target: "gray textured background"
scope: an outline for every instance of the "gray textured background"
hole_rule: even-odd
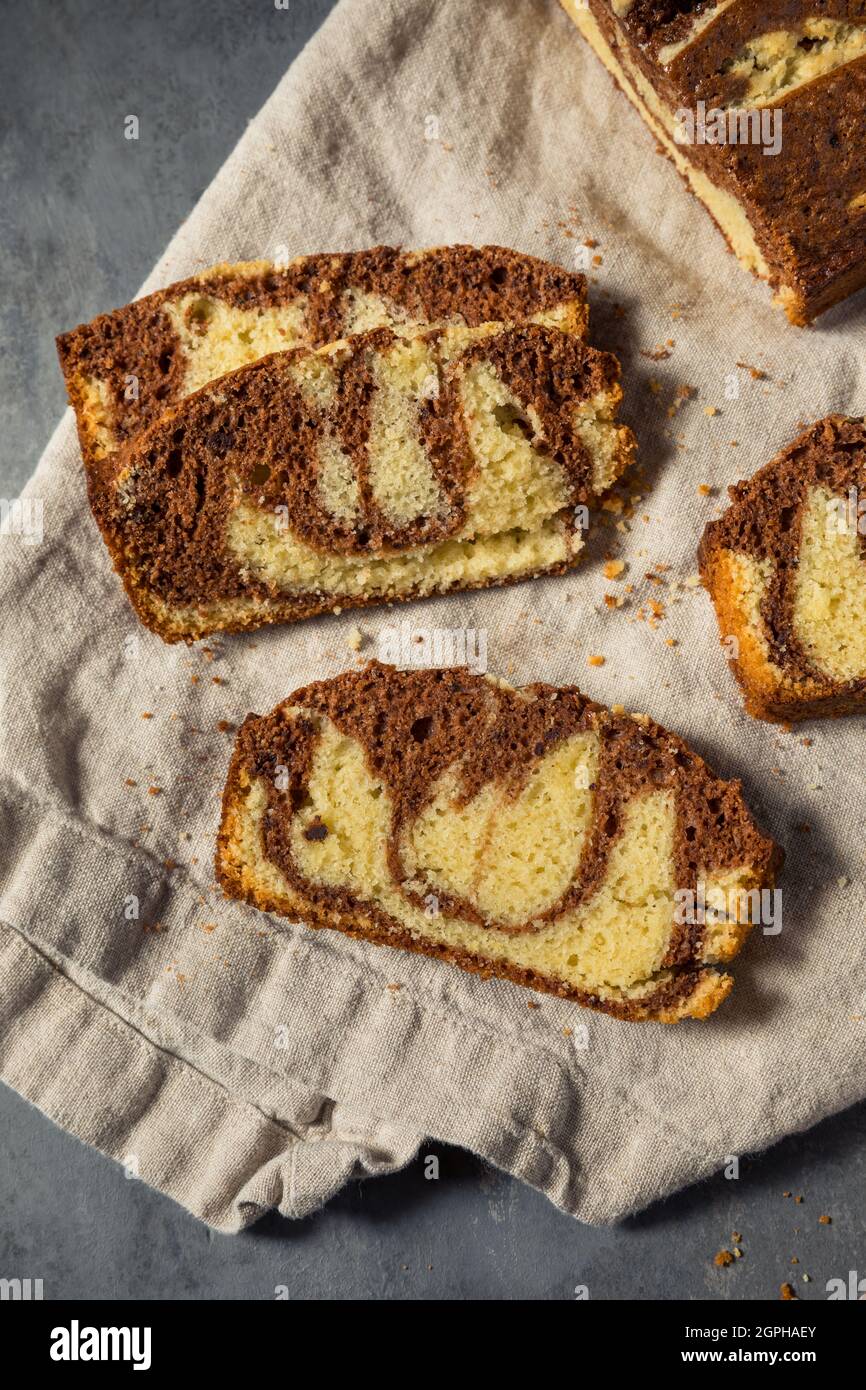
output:
[[[270,1298],[284,1284],[293,1298],[569,1298],[584,1284],[592,1298],[778,1298],[780,1283],[791,1279],[804,1299],[825,1297],[826,1279],[866,1270],[866,1105],[743,1164],[738,1181],[715,1178],[613,1229],[589,1229],[558,1213],[544,1198],[459,1151],[439,1148],[440,1179],[427,1182],[421,1162],[395,1177],[354,1185],[318,1216],[297,1224],[270,1216],[243,1237],[216,1237],[169,1202],[61,1132],[9,1091],[0,1088],[0,1277],[43,1278],[46,1298]],[[0,496],[13,497],[33,468],[65,402],[54,352],[53,334],[129,299],[292,58],[331,8],[332,0],[289,0],[285,11],[263,0],[0,0]],[[744,1257],[726,1271],[713,1267],[715,1251],[730,1245],[733,1230],[741,1234]],[[123,118],[133,112],[141,118],[139,142],[122,139]]]

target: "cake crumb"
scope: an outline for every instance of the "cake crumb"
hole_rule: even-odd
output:
[[[618,578],[625,571],[625,563],[621,560],[615,560],[611,559],[605,563],[603,572],[606,579],[611,580]]]
[[[828,1214],[823,1214],[819,1216],[819,1223],[823,1225],[832,1225],[832,1219]]]
[[[148,794],[152,796],[160,795],[163,789],[159,786],[153,785],[148,788]]]
[[[700,496],[709,497],[713,495],[714,490],[711,485],[703,483],[698,486],[697,490]]]
[[[604,656],[599,654],[591,654],[588,659],[589,666],[594,667],[600,667],[604,665],[606,660]]]
[[[767,375],[763,370],[743,362],[737,362],[736,367],[743,369],[748,370],[753,380],[767,380]]]
[[[719,414],[719,411],[717,407],[712,405],[704,406],[704,414],[709,417],[713,417]]]
[[[348,633],[346,637],[346,644],[350,650],[357,652],[361,649],[364,640],[362,632],[357,626],[353,626]]]
[[[153,718],[153,713],[149,711],[141,712],[141,718],[144,720],[149,720]]]
[[[727,1249],[722,1249],[714,1256],[714,1265],[718,1267],[726,1267],[733,1263],[734,1259],[734,1255]]]
[[[789,1301],[796,1300],[798,1296],[790,1283],[786,1282],[781,1285],[780,1290],[780,1299],[783,1301]]]
[[[670,358],[671,354],[668,345],[659,345],[651,351],[649,350],[640,350],[640,355],[652,361],[662,361]]]

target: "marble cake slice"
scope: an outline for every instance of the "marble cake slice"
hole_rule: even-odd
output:
[[[701,573],[716,609],[722,642],[729,652],[731,667],[745,692],[747,711],[765,720],[783,722],[860,712],[866,702],[866,425],[863,420],[834,415],[816,422],[751,479],[730,489],[731,505],[721,518],[707,525],[700,547]]]
[[[216,876],[227,895],[315,927],[333,928],[372,942],[431,955],[485,976],[500,976],[626,1019],[671,1022],[710,1015],[728,994],[734,979],[720,967],[739,951],[752,925],[764,920],[781,853],[758,829],[743,800],[739,782],[720,779],[678,738],[644,717],[617,714],[590,701],[576,689],[537,684],[519,689],[463,669],[405,671],[375,663],[299,690],[266,716],[249,715],[239,731],[225,789],[216,856]]]
[[[409,340],[384,327],[317,349],[278,353],[221,378],[176,404],[114,455],[114,466],[90,480],[93,510],[138,617],[168,642],[301,619],[331,610],[497,584],[565,570],[577,562],[592,500],[611,485],[633,459],[634,438],[614,417],[621,397],[618,361],[554,327],[486,325],[432,330]]]
[[[706,206],[742,264],[770,284],[792,323],[803,325],[866,283],[866,143],[863,138],[863,113],[866,108],[866,5],[860,0],[652,0],[560,0],[572,19],[677,167],[690,189]]]
[[[555,324],[564,331],[584,335],[587,321],[586,278],[547,262],[497,246],[452,245],[413,252],[385,246],[351,253],[305,256],[281,266],[265,261],[218,265],[60,335],[57,345],[69,399],[75,411],[80,442],[88,478],[110,464],[112,454],[169,407],[216,378],[275,351],[323,344],[382,325],[409,336],[436,324],[535,321]]]

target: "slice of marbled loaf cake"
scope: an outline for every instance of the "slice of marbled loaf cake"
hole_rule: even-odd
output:
[[[365,668],[304,687],[266,716],[249,715],[239,732],[224,794],[215,870],[227,895],[315,927],[329,927],[366,940],[434,956],[484,976],[500,976],[626,1019],[670,1022],[711,1014],[732,988],[733,977],[719,967],[734,957],[761,913],[783,855],[755,825],[736,782],[722,780],[678,738],[642,716],[620,715],[590,701],[576,689],[537,684],[519,690],[464,669],[407,671],[372,663]]]
[[[567,569],[578,560],[590,505],[628,466],[635,450],[632,432],[614,421],[621,395],[618,361],[555,327],[486,325],[432,330],[409,340],[384,327],[318,349],[279,353],[230,374],[178,403],[121,449],[90,486],[93,510],[139,618],[168,642],[300,619],[336,609],[498,584]]]
[[[745,693],[747,711],[759,718],[782,722],[860,712],[866,703],[866,426],[863,419],[833,415],[816,422],[751,479],[730,489],[731,507],[705,530],[699,553],[702,576],[716,609],[720,633],[733,670]]]

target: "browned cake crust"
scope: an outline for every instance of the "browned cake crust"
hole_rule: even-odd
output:
[[[722,640],[736,639],[736,655],[729,663],[745,693],[747,711],[759,718],[783,722],[860,712],[866,699],[866,673],[840,680],[821,668],[809,635],[826,631],[827,607],[817,608],[823,587],[834,580],[844,590],[847,583],[831,543],[849,527],[854,533],[847,548],[866,565],[866,518],[857,508],[866,504],[866,426],[863,419],[833,415],[816,422],[753,477],[729,489],[731,505],[721,518],[707,525],[699,550],[700,573],[716,608]],[[826,532],[819,526],[810,537],[809,573],[804,574],[802,547],[807,507],[819,488]],[[853,614],[844,636],[853,644],[862,639],[863,611],[859,593],[850,594]],[[764,571],[761,584],[743,573],[739,557],[751,558]]]
[[[298,307],[297,322],[283,326],[286,347],[323,345],[354,331],[352,315],[367,295],[379,299],[383,321],[395,325],[405,321],[427,325],[453,321],[475,326],[487,321],[516,322],[559,310],[568,331],[584,331],[587,317],[585,277],[553,264],[502,247],[454,245],[419,252],[384,246],[356,252],[303,256],[282,267],[264,261],[220,265],[147,296],[57,337],[57,348],[70,402],[75,410],[81,448],[88,474],[98,467],[105,454],[111,454],[189,392],[185,385],[188,363],[180,326],[195,340],[206,334],[213,303],[251,314]],[[93,382],[105,393],[97,416],[91,393]],[[283,345],[272,343],[267,352]]]
[[[179,402],[89,474],[91,505],[128,595],[142,621],[167,641],[192,640],[214,630],[238,631],[388,599],[507,582],[507,576],[432,585],[400,593],[342,592],[339,587],[281,590],[273,580],[250,572],[248,564],[228,547],[227,528],[244,503],[264,517],[284,516],[286,535],[315,555],[373,561],[464,535],[468,495],[481,466],[471,450],[459,386],[474,363],[484,363],[520,404],[522,420],[508,413],[509,427],[524,431],[539,454],[553,461],[568,483],[558,522],[574,540],[574,555],[534,572],[561,572],[575,562],[583,519],[576,508],[590,504],[600,487],[576,413],[581,405],[602,399],[613,410],[621,397],[617,359],[589,347],[578,337],[536,324],[513,328],[482,327],[481,337],[456,348],[451,333],[436,329],[411,341],[414,346],[428,345],[436,392],[420,406],[417,429],[441,499],[437,511],[396,522],[384,512],[371,483],[371,414],[376,400],[375,363],[402,341],[391,329],[377,329],[313,353],[305,349],[270,355]],[[358,508],[347,520],[325,510],[318,489],[320,445],[334,440],[351,466],[358,492]],[[331,403],[320,410],[297,373],[315,359],[329,364]],[[635,446],[630,430],[610,425],[613,449],[606,486],[627,467]]]
[[[588,10],[625,76],[613,74],[621,86],[630,85],[647,104],[655,100],[668,115],[681,111],[744,109],[781,112],[781,150],[767,156],[759,143],[678,144],[678,155],[745,210],[762,264],[750,267],[770,283],[793,323],[805,324],[866,283],[866,147],[861,134],[866,99],[866,50],[844,46],[866,22],[866,4],[859,0],[745,0],[719,5],[713,0],[636,0],[633,4],[588,0]],[[792,61],[803,64],[800,78],[789,65],[789,84],[750,99],[750,79],[761,81],[774,58],[762,46],[784,31],[792,35]],[[824,51],[830,57],[834,46],[839,57],[823,71],[807,65]],[[581,17],[573,0],[561,1],[580,25]],[[738,245],[732,247],[746,263],[751,256]],[[731,245],[730,230],[715,217]]]
[[[601,742],[591,824],[576,874],[552,907],[520,923],[491,921],[471,900],[436,889],[438,911],[482,926],[494,941],[501,932],[514,939],[540,931],[570,910],[590,902],[602,884],[625,823],[627,807],[646,794],[670,791],[675,796],[674,873],[678,889],[697,889],[698,880],[748,868],[748,885],[771,888],[783,853],[758,830],[743,801],[739,782],[720,779],[678,738],[647,719],[617,714],[588,700],[577,688],[534,684],[519,691],[462,669],[405,672],[372,661],[364,669],[304,687],[266,716],[248,715],[239,732],[225,788],[216,856],[216,874],[227,895],[316,927],[331,927],[358,938],[438,957],[484,977],[496,975],[628,1020],[673,1021],[710,1014],[731,989],[732,977],[711,967],[736,955],[751,928],[749,921],[728,921],[723,938],[710,940],[701,922],[673,925],[657,982],[628,997],[614,990],[586,991],[547,973],[445,942],[423,939],[369,898],[303,874],[292,847],[296,817],[309,816],[311,775],[325,722],[362,746],[369,774],[382,786],[392,808],[384,858],[394,891],[418,909],[428,902],[429,883],[410,878],[401,857],[403,837],[429,805],[435,785],[453,768],[457,775],[456,806],[465,806],[491,785],[505,789],[506,801],[518,796],[541,759],[576,734],[590,730]],[[268,789],[259,829],[250,837],[247,801],[260,785]],[[331,829],[316,816],[303,832],[303,841],[326,841]],[[280,886],[263,880],[276,869]]]

